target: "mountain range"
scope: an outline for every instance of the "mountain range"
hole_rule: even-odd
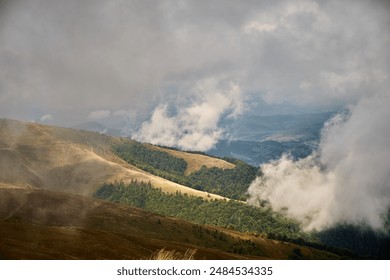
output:
[[[297,224],[269,210],[245,205],[245,188],[256,175],[257,169],[237,160],[226,160],[202,154],[185,152],[141,143],[122,137],[114,137],[95,132],[0,119],[0,257],[4,259],[147,259],[158,250],[165,249],[184,253],[189,249],[196,250],[195,259],[336,259],[356,256],[347,251],[322,245],[313,237],[302,232]]]
[[[288,154],[296,159],[308,156],[317,146],[320,139],[321,131],[326,121],[337,112],[331,111],[316,113],[300,113],[260,115],[253,112],[239,119],[232,121],[225,120],[222,124],[225,130],[225,136],[207,153],[221,157],[231,157],[238,158],[248,163],[256,166],[280,158],[282,154]]]

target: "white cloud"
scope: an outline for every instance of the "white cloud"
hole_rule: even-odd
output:
[[[244,27],[244,31],[245,33],[262,32],[270,32],[274,31],[277,27],[277,25],[276,24],[268,23],[263,23],[255,21],[253,21],[249,23]]]
[[[384,224],[384,219],[390,206],[390,173],[388,140],[390,136],[390,109],[390,95],[378,95],[373,97],[363,99],[355,106],[351,107],[349,116],[338,115],[328,122],[324,128],[319,151],[304,159],[294,161],[285,156],[278,161],[263,165],[261,169],[264,175],[254,181],[248,191],[251,196],[249,201],[255,204],[262,200],[269,201],[272,207],[278,211],[283,209],[290,216],[302,222],[306,229],[321,229],[345,222],[368,225],[375,229],[381,229]]]
[[[88,119],[93,120],[99,120],[103,119],[108,118],[111,114],[109,110],[96,110],[98,111],[93,111],[89,113],[88,118]]]
[[[210,149],[215,145],[222,135],[223,131],[219,126],[219,121],[224,114],[232,118],[236,117],[243,112],[244,108],[241,95],[242,93],[238,85],[231,82],[225,85],[218,79],[206,79],[196,83],[194,87],[190,90],[193,100],[186,104],[177,103],[175,106],[178,112],[170,116],[168,110],[168,105],[158,105],[154,111],[150,120],[143,123],[141,128],[133,137],[138,140],[155,144],[174,146],[187,150],[192,150],[205,151]]]
[[[44,115],[40,118],[41,123],[42,122],[49,121],[53,121],[54,119],[52,115],[50,114],[46,114]]]
[[[149,142],[153,144],[165,145],[170,146],[177,146],[177,139],[181,137],[179,129],[179,122],[177,118],[168,116],[167,105],[160,105],[156,107],[151,117],[150,121],[144,122],[140,130],[132,137],[138,140],[145,142]]]

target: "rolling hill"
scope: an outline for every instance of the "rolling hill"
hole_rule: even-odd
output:
[[[134,182],[144,182],[164,193],[189,197],[197,197],[202,201],[223,201],[227,203],[230,199],[162,178],[159,174],[170,176],[176,172],[176,163],[182,168],[179,175],[193,184],[208,182],[206,178],[214,178],[215,184],[224,184],[225,175],[228,175],[230,181],[239,180],[249,181],[245,174],[253,174],[253,169],[238,162],[234,163],[203,155],[172,150],[139,143],[123,138],[110,137],[99,133],[23,122],[0,118],[0,258],[7,259],[148,259],[155,252],[163,248],[185,253],[188,249],[197,249],[196,259],[285,259],[294,258],[327,259],[339,258],[339,256],[329,252],[286,242],[268,239],[258,233],[251,234],[211,225],[196,224],[176,218],[159,215],[126,205],[105,201],[91,197],[105,184],[112,184]],[[126,147],[130,145],[147,152],[136,157],[132,154],[126,154],[129,158],[125,160],[119,157],[115,147]],[[164,166],[159,166],[163,160],[168,160]],[[146,169],[152,170],[155,174],[149,173]],[[155,157],[154,162],[149,157]]]
[[[329,259],[339,258],[335,255],[315,249],[278,241],[266,239],[213,226],[205,226],[197,225],[180,220],[153,214],[136,208],[128,207],[83,196],[44,190],[34,190],[2,188],[0,192],[0,258],[5,259],[149,259],[154,252],[160,249],[173,250],[184,253],[187,249],[197,249],[195,259],[286,259],[290,258]]]
[[[22,187],[58,190],[75,194],[91,196],[96,189],[106,182],[138,180],[139,181],[151,182],[153,186],[160,188],[167,192],[174,192],[178,191],[192,195],[207,198],[221,198],[223,197],[192,189],[151,174],[125,162],[112,152],[111,147],[118,139],[95,132],[86,131],[42,125],[34,123],[25,123],[12,120],[0,119],[0,182],[9,183]],[[215,161],[214,157],[209,160]]]

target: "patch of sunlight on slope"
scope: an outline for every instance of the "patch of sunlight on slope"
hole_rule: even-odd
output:
[[[151,174],[137,168],[125,162],[111,152],[111,143],[115,141],[115,138],[97,133],[37,124],[8,120],[0,120],[0,181],[2,188],[8,185],[31,188],[40,188],[90,196],[105,182],[126,181],[135,180],[149,182],[155,187],[170,193],[179,192],[208,199],[224,199],[223,197],[196,190],[170,181]]]
[[[152,144],[146,144],[148,148],[154,149],[165,152],[175,157],[180,158],[186,161],[187,165],[187,169],[185,171],[185,175],[188,175],[199,170],[204,166],[208,168],[215,167],[223,169],[234,169],[235,165],[224,160],[216,158],[211,157],[206,155],[191,153],[180,151],[168,149],[151,145]]]

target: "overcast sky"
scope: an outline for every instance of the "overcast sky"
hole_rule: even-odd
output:
[[[218,121],[223,117],[237,118],[246,113],[257,99],[271,105],[288,104],[310,107],[329,108],[342,104],[355,103],[363,97],[377,94],[387,88],[389,83],[389,10],[386,1],[235,1],[199,1],[59,0],[5,0],[0,7],[0,116],[65,125],[71,125],[90,120],[104,121],[133,120],[141,115],[147,121],[143,126],[153,131],[153,116],[159,120],[170,120],[176,129],[204,133],[210,130],[219,135]],[[208,116],[200,123],[195,123],[200,111]]]

